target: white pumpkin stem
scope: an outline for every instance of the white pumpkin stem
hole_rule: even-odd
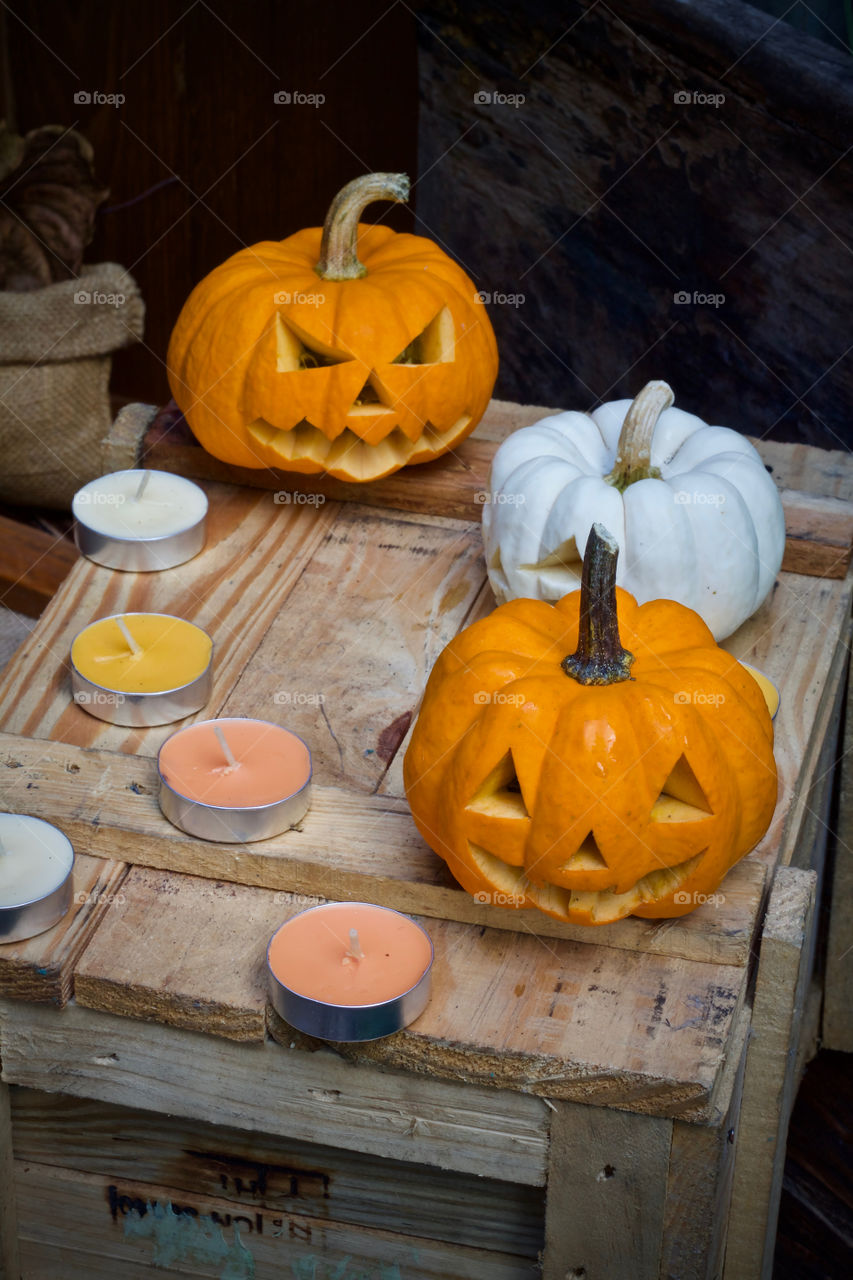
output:
[[[588,537],[583,562],[578,637],[578,646],[575,652],[563,659],[561,665],[565,673],[582,685],[608,685],[631,679],[630,670],[635,656],[622,646],[618,626],[616,599],[616,570],[619,547],[615,538],[601,523],[594,523]]]
[[[613,471],[604,479],[621,491],[640,479],[661,477],[659,470],[651,466],[651,449],[654,432],[661,413],[674,403],[674,394],[670,386],[664,381],[653,381],[646,384],[633,401],[624,420],[619,438]]]
[[[360,278],[368,273],[358,257],[357,244],[359,218],[368,204],[378,200],[407,202],[410,191],[410,182],[407,174],[373,173],[356,178],[339,191],[330,207],[324,224],[321,245],[320,259],[315,269],[320,278],[335,281]]]

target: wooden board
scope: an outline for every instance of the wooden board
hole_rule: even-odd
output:
[[[52,598],[79,557],[75,547],[67,538],[54,536],[46,531],[0,515],[0,536],[4,549],[3,563],[0,569],[0,605],[37,619]]]
[[[294,506],[307,499],[321,505],[330,500],[478,521],[489,486],[490,465],[498,444],[513,430],[526,426],[560,410],[492,401],[488,414],[473,436],[440,459],[411,471],[404,469],[384,479],[363,484],[342,481],[328,476],[230,466],[213,457],[198,445],[182,415],[169,408],[162,410],[146,435],[144,464],[200,480],[236,484],[274,491],[277,503]],[[853,557],[853,493],[844,498],[823,494],[822,488],[804,492],[779,484],[786,522],[786,546],[782,569],[787,572],[843,579]],[[762,455],[777,456],[762,440],[752,440]],[[807,452],[827,458],[830,451],[811,449]],[[810,475],[812,486],[820,478]]]
[[[541,1095],[620,1105],[655,1114],[693,1113],[708,1104],[724,1065],[730,1027],[746,991],[746,970],[629,952],[432,920],[426,922],[436,950],[430,1005],[417,1022],[393,1037],[368,1044],[336,1046],[339,1054],[351,1062],[377,1065]],[[281,894],[135,868],[123,885],[123,902],[116,902],[77,967],[76,1000],[92,1008],[248,1041],[263,1042],[266,987],[265,948],[274,927],[304,906]],[[270,1030],[283,1046],[319,1047],[270,1014]]]
[[[0,1280],[17,1280],[20,1274],[17,1217],[14,1191],[13,1140],[10,1107],[10,1091],[8,1086],[0,1082]]]
[[[284,1049],[271,1043],[250,1046],[203,1034],[101,1013],[71,1004],[60,1013],[40,1006],[0,1001],[0,1040],[3,1046],[3,1080],[47,1092],[56,1092],[273,1135],[532,1186],[545,1185],[550,1110],[540,1098],[484,1087],[353,1066],[328,1047]]]
[[[796,1088],[795,1073],[796,1055],[791,1046],[797,1046],[808,984],[813,947],[816,873],[783,866],[776,874],[764,926],[753,1007],[752,1032],[747,1055],[742,1120],[735,1163],[730,1225],[725,1264],[725,1280],[769,1280],[772,1274],[774,1245],[784,1163],[787,1128]]]
[[[534,1259],[543,1243],[544,1199],[542,1189],[415,1165],[406,1162],[170,1116],[13,1086],[10,1090],[17,1162],[50,1165],[102,1177],[108,1204],[109,1187],[129,1180],[173,1188],[175,1200],[216,1197],[228,1201],[232,1215],[262,1213],[266,1219],[284,1212],[314,1219],[356,1224]]]
[[[225,845],[189,839],[162,816],[156,799],[158,786],[155,762],[147,757],[93,750],[0,734],[0,765],[14,763],[5,778],[5,805],[51,820],[61,827],[79,850],[106,858],[120,856],[131,846],[135,862],[159,868],[275,889],[298,902],[308,897],[380,901],[396,909],[543,937],[559,937],[636,951],[738,965],[748,963],[766,872],[758,854],[733,868],[724,882],[725,912],[710,902],[678,921],[627,920],[593,930],[561,923],[534,911],[510,911],[479,903],[455,885],[444,865],[419,838],[404,799],[366,795],[336,787],[315,787],[311,810],[297,829],[254,845]],[[37,947],[32,967],[39,968]]]
[[[447,1280],[447,1276],[462,1275],[473,1280],[534,1280],[540,1273],[537,1261],[375,1228],[314,1219],[291,1213],[235,1213],[233,1204],[221,1197],[175,1194],[175,1189],[129,1179],[105,1188],[103,1176],[67,1172],[52,1165],[18,1164],[16,1171],[20,1207],[19,1228],[23,1272],[44,1280],[92,1280],[100,1276],[160,1276],[168,1274],[234,1280],[279,1280],[282,1275],[379,1280],[405,1275],[408,1280]]]

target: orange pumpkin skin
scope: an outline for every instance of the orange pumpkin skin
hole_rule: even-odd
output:
[[[198,284],[185,304],[172,334],[167,357],[170,390],[197,438],[210,453],[228,463],[252,468],[273,467],[306,473],[326,472],[345,480],[370,480],[441,455],[469,435],[486,410],[497,374],[497,348],[490,320],[472,281],[436,244],[425,238],[358,223],[358,256],[367,272],[359,279],[322,279],[317,273],[323,228],[303,229],[279,243],[267,241],[236,253]],[[398,361],[413,342],[418,346],[413,364]]]
[[[515,599],[461,633],[445,648],[430,677],[404,764],[405,788],[418,830],[465,889],[499,905],[537,907],[560,920],[589,925],[608,923],[629,914],[651,918],[683,916],[715,891],[727,870],[759,841],[772,819],[778,790],[771,721],[760,687],[732,656],[717,647],[708,628],[695,612],[667,599],[638,606],[632,595],[616,589],[619,637],[634,658],[629,681],[605,685],[581,685],[565,673],[560,662],[578,646],[580,590],[554,604]]]

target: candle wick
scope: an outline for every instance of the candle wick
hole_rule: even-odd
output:
[[[150,470],[145,470],[134,497],[134,501],[138,502],[141,500],[151,475]]]
[[[227,762],[229,771],[239,767],[239,763],[235,757],[225,737],[222,727],[218,725],[214,725],[214,731]]]
[[[124,618],[118,617],[116,620],[118,626],[133,655],[138,656],[143,652],[142,648],[132,635]]]
[[[365,958],[361,948],[357,930],[354,928],[350,928],[349,933],[349,947],[345,953],[344,959],[352,959],[360,961]]]

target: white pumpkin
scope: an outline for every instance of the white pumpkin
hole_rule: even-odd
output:
[[[580,587],[583,554],[592,524],[600,521],[615,535],[620,547],[617,581],[642,603],[655,598],[672,598],[700,613],[718,641],[732,633],[755,611],[769,593],[781,565],[785,541],[784,515],[777,488],[754,447],[737,431],[707,424],[691,414],[672,408],[673,394],[666,382],[650,382],[635,399],[605,403],[591,414],[566,411],[514,432],[499,448],[493,461],[488,499],[483,510],[483,533],[489,577],[498,602],[523,596],[553,601]]]

